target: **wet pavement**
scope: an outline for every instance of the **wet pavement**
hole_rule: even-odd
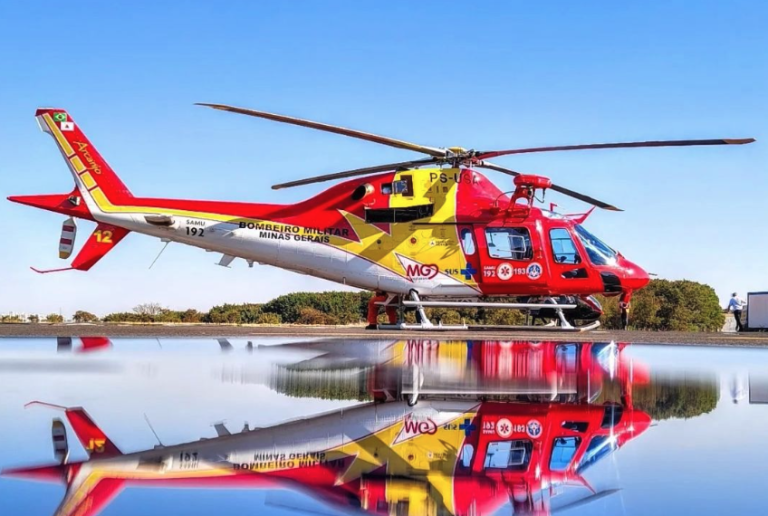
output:
[[[217,337],[221,335],[262,338],[279,337],[288,338],[299,337],[303,338],[324,337],[366,339],[390,338],[395,339],[409,338],[424,339],[501,339],[568,341],[618,341],[642,344],[705,345],[728,346],[768,346],[768,332],[682,332],[624,331],[599,329],[587,332],[576,332],[544,327],[517,329],[501,327],[467,330],[367,330],[361,326],[315,326],[293,325],[266,326],[197,324],[33,324],[0,324],[0,337],[54,337],[64,334],[72,336],[105,335],[111,337]]]
[[[514,514],[712,514],[761,513],[768,499],[764,486],[768,462],[763,429],[768,421],[768,349],[642,345],[597,341],[490,340],[374,339],[258,336],[221,338],[0,338],[0,514],[83,516],[108,515],[312,514],[459,515]]]

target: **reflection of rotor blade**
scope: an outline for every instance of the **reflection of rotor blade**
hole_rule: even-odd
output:
[[[694,140],[677,140],[630,142],[578,145],[556,146],[516,149],[482,152],[478,153],[477,158],[480,159],[492,158],[505,155],[559,151],[578,150],[601,149],[624,148],[653,147],[705,146],[718,145],[738,145],[751,143],[755,141],[752,137],[747,139],[716,139]]]
[[[560,193],[577,199],[600,208],[613,211],[624,211],[610,204],[598,200],[589,196],[565,188],[554,184],[549,188]],[[479,166],[507,174],[513,176],[518,176],[522,173],[484,161],[477,166]]]
[[[426,159],[402,162],[363,168],[342,172],[324,175],[316,176],[304,179],[278,184],[271,187],[276,190],[279,189],[304,185],[346,178],[366,175],[393,170],[401,168],[412,168],[435,163],[438,161],[434,158],[428,158]]]
[[[622,490],[618,488],[603,491],[587,497],[553,509],[551,510],[551,514],[555,514],[585,505],[593,502],[607,497],[621,491]]]
[[[206,106],[219,110],[227,111],[276,121],[319,130],[356,138],[397,148],[415,151],[427,154],[436,157],[444,157],[447,153],[445,150],[421,145],[360,131],[322,123],[276,114],[219,104],[197,103],[196,105]]]
[[[217,339],[221,349],[221,351],[226,353],[232,351],[233,347],[227,338],[221,338]]]

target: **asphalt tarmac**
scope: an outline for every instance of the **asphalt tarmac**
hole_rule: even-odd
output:
[[[97,324],[0,324],[0,337],[106,336],[111,337],[225,337],[322,337],[372,339],[388,338],[397,339],[484,340],[520,340],[586,342],[605,342],[612,341],[642,344],[744,346],[768,346],[768,332],[739,333],[661,332],[596,330],[588,332],[566,332],[554,330],[513,330],[505,329],[425,331],[367,330],[359,326],[247,326],[202,324],[198,325],[171,325],[153,324],[149,325]]]

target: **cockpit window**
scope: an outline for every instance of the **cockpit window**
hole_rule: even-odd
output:
[[[614,437],[607,435],[603,435],[592,438],[585,453],[575,471],[580,474],[585,470],[596,463],[602,458],[614,450],[618,447]]]
[[[581,258],[572,239],[569,230],[562,228],[550,229],[550,238],[553,255],[556,262],[566,264],[576,264],[581,263]]]
[[[533,256],[530,234],[527,228],[507,228],[486,228],[486,234],[487,246],[489,255],[494,258],[510,259],[515,260],[530,260]]]
[[[591,262],[596,265],[611,265],[615,263],[617,253],[611,248],[589,232],[582,226],[578,224],[574,226],[576,233],[584,246]]]
[[[550,469],[553,471],[562,471],[566,470],[581,443],[581,437],[559,437],[554,440],[550,462]]]

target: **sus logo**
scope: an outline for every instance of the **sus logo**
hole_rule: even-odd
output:
[[[528,435],[532,438],[537,438],[541,435],[542,431],[542,425],[538,420],[532,419],[527,423],[526,427],[526,431]]]
[[[435,264],[407,264],[405,268],[407,276],[412,279],[433,279],[439,272],[439,267]]]

